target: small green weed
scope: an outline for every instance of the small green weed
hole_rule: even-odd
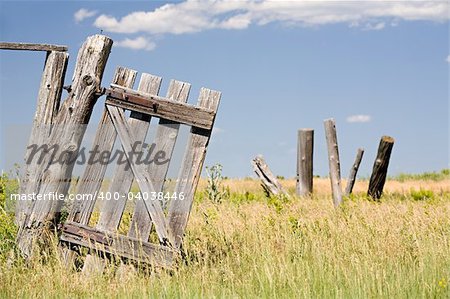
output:
[[[208,184],[205,190],[208,199],[215,203],[221,203],[223,199],[227,196],[227,191],[223,188],[222,183],[223,179],[222,172],[222,165],[216,164],[210,167],[206,166],[207,180]]]
[[[416,190],[412,189],[410,193],[412,198],[413,199],[417,201],[426,200],[430,200],[435,198],[435,193],[434,195],[433,191],[424,189]]]

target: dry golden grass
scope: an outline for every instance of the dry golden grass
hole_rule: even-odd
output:
[[[146,271],[136,271],[110,265],[105,274],[87,277],[66,269],[55,254],[44,255],[43,261],[35,261],[27,267],[17,259],[12,266],[0,258],[0,297],[120,297],[139,298],[143,297],[228,298],[450,298],[450,194],[449,181],[408,181],[404,183],[391,181],[386,184],[385,195],[380,202],[369,201],[364,195],[368,183],[364,181],[358,182],[355,188],[356,195],[348,199],[336,210],[332,204],[329,180],[315,179],[315,194],[312,198],[270,199],[264,198],[258,180],[224,180],[224,187],[229,189],[229,196],[223,199],[221,204],[214,204],[204,196],[205,180],[201,181],[189,222],[185,241],[186,263],[179,264],[177,270],[150,269]],[[432,191],[431,196],[424,200],[414,200],[411,191],[421,189]],[[282,180],[283,184],[291,193],[294,189],[295,180]]]
[[[409,192],[414,189],[417,190],[423,189],[430,190],[434,192],[450,192],[450,179],[447,179],[438,181],[428,180],[410,180],[402,182],[395,180],[387,180],[384,190],[387,193],[400,193]],[[223,186],[233,192],[246,192],[257,193],[261,192],[260,182],[255,179],[227,179],[223,181]],[[331,195],[331,188],[329,179],[325,178],[314,178],[313,187],[314,193],[320,196],[327,195]],[[355,184],[353,191],[356,193],[365,193],[368,188],[369,180],[358,180]],[[295,179],[284,179],[279,181],[284,188],[294,195],[295,192],[295,187],[296,183]],[[207,181],[203,178],[199,184],[199,189],[202,190],[207,186]],[[344,180],[342,182],[343,190],[348,181]]]

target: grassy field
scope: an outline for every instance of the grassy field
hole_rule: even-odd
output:
[[[450,180],[447,176],[431,179],[425,177],[414,176],[392,179],[388,182],[381,203],[366,199],[367,181],[357,181],[354,194],[338,209],[333,209],[328,179],[315,178],[315,194],[313,198],[266,199],[257,180],[224,180],[222,186],[224,192],[219,204],[208,199],[206,179],[201,181],[188,226],[188,231],[185,241],[188,262],[171,271],[156,268],[137,271],[131,266],[110,265],[103,275],[86,276],[65,268],[55,253],[56,244],[51,244],[28,266],[15,254],[14,241],[15,232],[10,215],[0,210],[0,297],[199,297],[332,298],[450,298]],[[294,180],[282,180],[283,185],[293,194],[295,184]]]

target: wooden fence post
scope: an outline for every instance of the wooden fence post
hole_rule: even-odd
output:
[[[347,196],[351,194],[356,180],[356,176],[362,159],[363,158],[364,150],[363,148],[358,148],[356,157],[349,174],[348,180],[345,192],[346,197]]]
[[[298,131],[298,140],[297,163],[297,183],[296,190],[297,195],[302,196],[310,195],[313,191],[313,159],[314,137],[314,129],[302,129]]]
[[[380,141],[377,155],[376,159],[374,163],[373,170],[370,179],[368,191],[368,195],[375,199],[379,199],[381,197],[386,179],[389,162],[392,150],[394,143],[394,138],[387,136],[383,136]]]
[[[112,45],[112,39],[102,35],[95,35],[88,38],[79,51],[73,78],[72,87],[68,97],[63,103],[55,119],[54,126],[46,144],[50,148],[57,145],[59,154],[64,153],[61,163],[54,163],[52,155],[46,155],[40,165],[38,172],[42,174],[39,189],[35,190],[37,194],[44,196],[52,192],[66,196],[69,188],[72,171],[76,161],[73,157],[76,157],[95,103],[100,94],[101,88],[101,80]],[[30,211],[18,232],[18,245],[23,255],[28,258],[32,253],[33,241],[44,232],[48,224],[54,222],[59,214],[60,209],[63,203],[61,200],[35,200]]]
[[[335,207],[342,203],[341,173],[340,170],[340,162],[338,148],[337,136],[336,131],[335,120],[331,118],[324,121],[324,125],[328,150],[329,170],[332,192],[333,198],[333,202]]]
[[[283,189],[281,185],[266,163],[264,159],[260,154],[252,160],[252,164],[254,169],[254,171],[261,180],[261,184],[267,196],[274,195],[282,194],[287,195],[287,192]]]
[[[45,143],[50,133],[50,128],[54,121],[58,111],[62,92],[67,64],[69,56],[67,52],[55,52],[47,52],[45,64],[38,94],[37,105],[32,128],[28,144],[29,147],[34,144],[41,145]],[[20,184],[20,194],[30,194],[37,189],[38,184],[37,173],[38,164],[36,159],[28,161],[31,151],[28,147],[25,157],[25,163],[23,167],[23,173]],[[28,201],[16,201],[15,220],[17,225],[21,226],[29,210],[30,206]]]
[[[79,194],[95,194],[100,190],[107,167],[107,163],[100,163],[99,161],[96,163],[87,163],[86,167],[78,183],[76,191]],[[110,153],[107,158],[110,158],[117,135],[108,113],[104,108],[92,145],[92,152],[96,149],[100,152],[105,153]],[[67,220],[72,221],[86,225],[89,223],[90,217],[97,199],[93,200],[84,200],[74,202],[68,216]],[[133,70],[123,67],[117,67],[112,82],[117,84],[129,87],[133,86],[136,78],[137,72]]]

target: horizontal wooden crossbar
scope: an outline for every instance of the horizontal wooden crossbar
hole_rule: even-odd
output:
[[[68,47],[66,46],[60,45],[40,44],[26,43],[4,42],[0,42],[0,49],[9,50],[18,50],[39,51],[55,51],[64,52],[68,51]]]
[[[107,99],[106,100],[106,104],[116,106],[124,109],[138,112],[150,115],[180,123],[204,129],[211,130],[212,128],[216,112],[212,110],[175,101],[163,97],[139,92],[126,88],[112,84],[110,89],[106,90]]]
[[[150,263],[170,268],[174,260],[178,256],[178,252],[170,248],[145,242],[136,238],[128,237],[123,235],[115,234],[102,230],[73,222],[66,222],[62,228],[62,233],[59,239],[62,241],[115,255],[145,263]]]

